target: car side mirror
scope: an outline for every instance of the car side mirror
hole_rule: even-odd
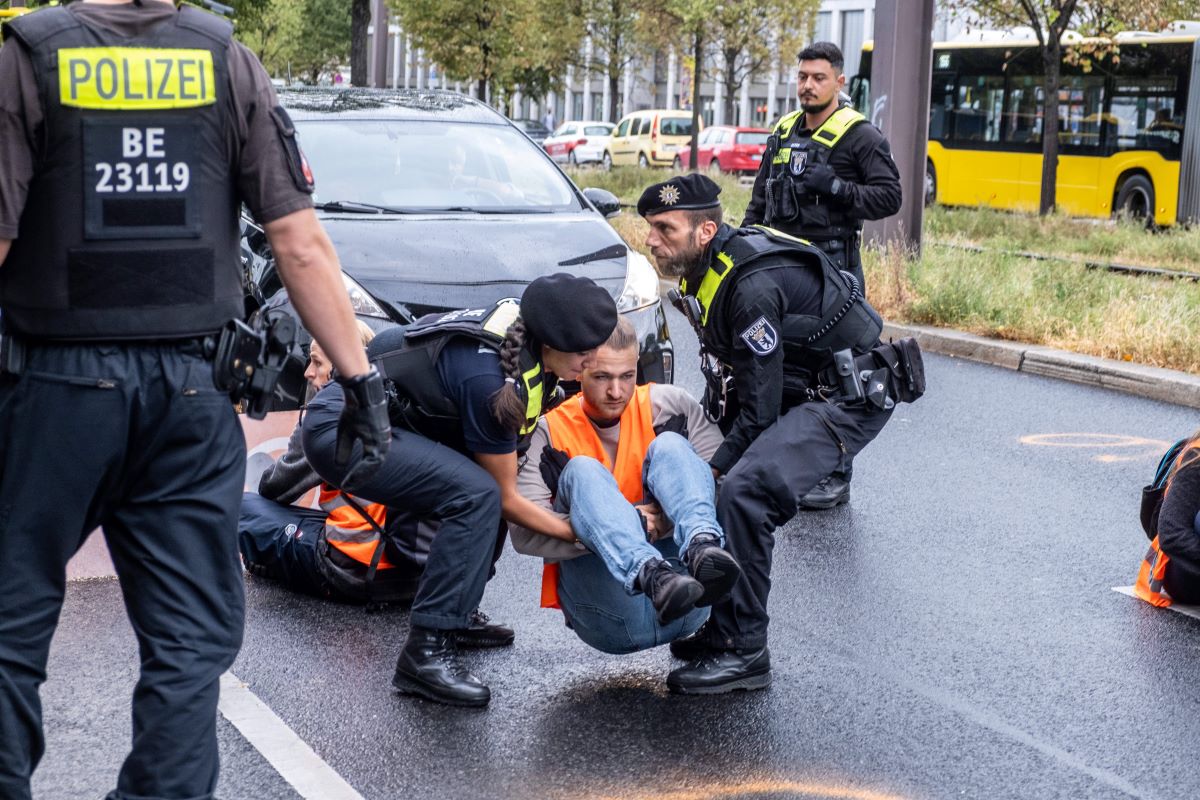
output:
[[[595,187],[583,189],[583,193],[594,208],[606,218],[611,218],[616,216],[620,213],[621,207],[619,199],[609,191]]]

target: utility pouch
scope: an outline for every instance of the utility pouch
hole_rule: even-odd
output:
[[[917,341],[912,336],[886,343],[882,343],[871,351],[870,355],[891,374],[894,396],[897,402],[912,403],[924,394],[926,386],[925,374],[922,355]]]
[[[789,175],[772,175],[765,182],[767,216],[770,223],[788,222],[796,219],[799,213],[799,205],[796,193],[796,183]]]
[[[25,363],[25,347],[23,342],[10,334],[0,334],[0,375],[7,375],[18,376],[24,371]]]
[[[254,315],[250,325],[236,319],[228,322],[217,337],[208,341],[207,353],[213,360],[214,385],[220,390],[228,393],[235,403],[244,400],[247,415],[253,419],[262,419],[268,411],[277,382],[295,342],[297,329],[294,320],[286,314],[279,314],[267,322],[262,315]]]
[[[914,338],[905,338],[898,341],[881,343],[866,353],[856,356],[848,349],[833,353],[833,365],[823,370],[820,379],[821,385],[832,388],[831,400],[848,404],[864,404],[882,410],[889,410],[898,402],[912,403],[925,392],[925,380],[923,362],[918,344]]]

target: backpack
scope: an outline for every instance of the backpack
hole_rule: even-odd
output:
[[[1163,455],[1156,470],[1152,483],[1142,488],[1140,515],[1141,525],[1148,538],[1153,540],[1157,534],[1157,526],[1167,484],[1175,470],[1175,465],[1179,455],[1191,438],[1185,437],[1175,442]]]

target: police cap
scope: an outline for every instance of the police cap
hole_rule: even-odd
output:
[[[521,298],[521,316],[529,333],[540,342],[562,352],[579,353],[597,348],[607,340],[616,326],[618,314],[615,302],[608,292],[590,279],[565,273],[557,273],[537,278],[528,285]]]
[[[719,195],[722,189],[707,176],[696,173],[675,176],[664,182],[652,185],[643,192],[637,204],[637,212],[644,217],[663,212],[678,210],[695,210],[711,208],[720,205]]]

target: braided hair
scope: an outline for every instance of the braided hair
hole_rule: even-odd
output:
[[[492,414],[503,427],[515,433],[519,433],[526,423],[526,406],[517,390],[517,383],[522,381],[520,354],[526,345],[527,337],[524,321],[519,315],[507,329],[499,352],[501,368],[505,376],[505,384],[491,396]]]

